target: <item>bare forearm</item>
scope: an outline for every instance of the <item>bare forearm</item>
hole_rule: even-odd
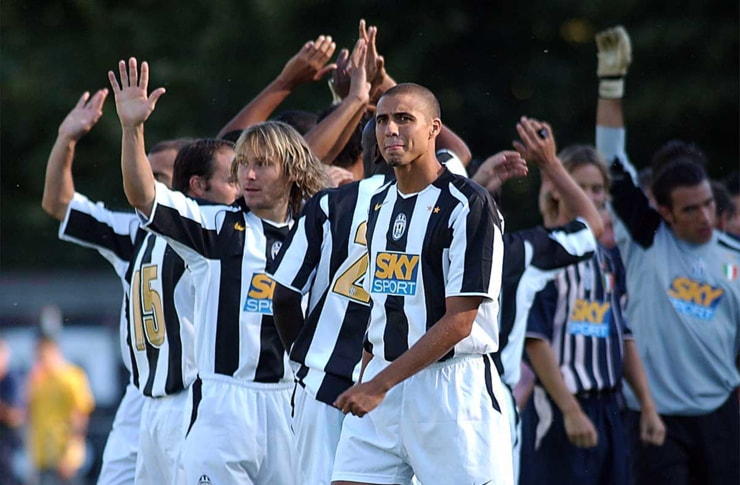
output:
[[[151,213],[155,197],[155,180],[146,155],[143,124],[135,127],[123,127],[122,136],[122,149],[121,160],[124,190],[130,204],[148,217]]]
[[[243,130],[254,124],[267,120],[279,105],[289,96],[292,91],[293,87],[278,77],[267,86],[251,101],[231,120],[220,130],[217,136],[219,138],[232,131]]]
[[[72,175],[72,165],[75,152],[76,140],[60,134],[57,138],[51,151],[47,165],[44,189],[42,201],[42,208],[51,216],[61,221],[65,218],[68,206],[74,195],[74,183]]]
[[[347,96],[337,108],[305,135],[305,139],[315,156],[324,163],[330,164],[341,151],[347,143],[360,120],[367,106],[367,99],[355,96]]]
[[[550,396],[563,414],[576,410],[580,410],[580,406],[578,402],[568,389],[560,372],[558,363],[551,349],[546,341],[537,339],[528,339],[526,343],[526,351],[535,373],[543,385]]]
[[[645,372],[634,341],[627,339],[624,343],[623,373],[625,378],[634,392],[640,404],[642,410],[655,410],[655,405],[650,393]]]
[[[565,207],[566,211],[574,217],[581,217],[587,221],[596,239],[603,233],[603,221],[598,211],[587,195],[578,185],[570,175],[559,160],[541,164],[540,169],[544,175],[548,177],[554,188],[559,193],[561,202]]]
[[[470,334],[475,312],[470,319],[460,315],[454,316],[447,314],[434,325],[408,350],[381,372],[374,379],[385,391],[432,364],[449,352],[455,345]]]
[[[598,98],[596,121],[597,126],[602,126],[614,128],[623,128],[624,126],[622,103],[622,99],[610,99]]]

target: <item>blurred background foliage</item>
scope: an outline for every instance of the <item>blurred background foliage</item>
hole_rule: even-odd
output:
[[[550,0],[546,2],[437,1],[221,0],[178,2],[166,0],[54,0],[3,0],[0,6],[1,247],[0,262],[3,271],[106,266],[95,253],[57,240],[58,224],[40,210],[46,160],[61,121],[83,92],[108,86],[106,72],[131,55],[151,62],[151,88],[164,86],[168,89],[146,126],[147,146],[166,138],[214,136],[232,116],[278,74],[286,61],[306,42],[322,34],[332,35],[340,48],[353,46],[360,17],[379,27],[378,46],[390,74],[398,81],[414,81],[430,87],[440,98],[444,121],[467,141],[477,162],[511,145],[519,116],[529,115],[552,123],[560,146],[593,141],[597,89],[594,33],[616,24],[624,24],[632,38],[634,60],[627,78],[625,103],[629,153],[636,167],[645,166],[655,148],[669,139],[680,138],[697,143],[708,155],[710,176],[719,178],[738,168],[739,99],[738,56],[738,4],[737,0],[677,1]],[[111,94],[106,102],[102,120],[78,146],[74,172],[77,190],[114,208],[126,208],[120,177],[120,131]],[[502,204],[509,230],[539,223],[536,205],[537,173],[509,185],[503,193]],[[322,110],[331,100],[324,82],[301,86],[280,109]]]

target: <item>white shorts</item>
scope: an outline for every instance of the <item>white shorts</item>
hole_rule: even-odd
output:
[[[126,388],[125,393],[117,410],[111,431],[108,436],[103,455],[101,471],[98,480],[98,485],[117,485],[122,484],[129,485],[134,483],[135,478],[137,454],[141,416],[144,402],[146,398],[130,382]]]
[[[521,449],[522,429],[520,415],[513,392],[508,386],[504,385],[504,390],[506,397],[505,401],[508,407],[506,411],[509,417],[510,432],[512,440],[512,447],[513,471],[514,483],[519,483],[519,473]]]
[[[296,384],[294,404],[293,428],[295,435],[297,454],[297,475],[294,483],[299,484],[324,485],[330,485],[335,454],[339,440],[344,414],[336,408],[317,400],[301,386]]]
[[[226,376],[201,376],[202,383],[200,400],[189,406],[189,413],[193,420],[187,431],[180,460],[184,479],[182,483],[193,484],[203,483],[252,485],[253,484],[294,485],[295,469],[295,442],[290,426],[290,401],[293,383],[265,384],[239,380]]]
[[[422,484],[449,485],[472,484],[513,485],[511,442],[508,417],[504,414],[507,407],[500,404],[507,398],[493,363],[488,356],[475,355],[460,357],[432,365],[392,388],[378,407],[362,418],[350,415],[345,418],[337,451],[332,479],[377,484],[408,484],[414,472]],[[375,356],[367,366],[364,380],[369,380],[389,364]]]
[[[156,398],[146,397],[142,412],[139,442],[139,452],[136,465],[136,485],[172,484],[176,483],[175,478],[176,468],[184,439],[186,420],[185,415],[188,399],[188,391],[184,390],[174,395]]]

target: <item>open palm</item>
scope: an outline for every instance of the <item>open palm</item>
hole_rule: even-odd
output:
[[[108,76],[115,98],[117,112],[122,126],[133,127],[143,124],[152,113],[158,100],[165,91],[165,88],[158,88],[148,95],[149,68],[147,62],[141,63],[141,76],[138,72],[137,61],[133,56],[128,62],[128,69],[125,61],[121,60],[118,64],[120,83],[113,71],[108,71]]]

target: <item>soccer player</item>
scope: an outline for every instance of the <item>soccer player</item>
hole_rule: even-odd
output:
[[[563,483],[598,484],[627,484],[629,477],[626,428],[622,418],[620,390],[624,379],[634,388],[644,408],[641,418],[646,443],[659,444],[663,439],[665,428],[656,412],[639,356],[623,315],[623,272],[618,261],[601,244],[592,258],[569,267],[539,294],[529,315],[526,351],[539,380],[524,416],[524,444],[521,484]],[[593,146],[573,145],[561,151],[560,157],[573,178],[589,196],[596,207],[602,209],[606,202],[609,177],[603,158]],[[600,45],[599,58],[615,54],[602,50]],[[566,210],[560,204],[555,204],[559,214]]]
[[[124,290],[120,324],[120,343],[124,365],[130,374],[130,380],[117,411],[103,454],[103,462],[98,481],[101,485],[134,483],[137,471],[138,451],[142,446],[139,430],[143,407],[152,397],[181,392],[194,378],[192,336],[192,298],[182,260],[160,238],[156,238],[139,227],[138,217],[132,213],[111,211],[76,192],[72,172],[76,144],[99,120],[108,90],[102,88],[91,97],[86,91],[60,125],[58,135],[48,160],[42,205],[45,211],[62,222],[59,233],[61,239],[95,249],[112,264],[122,283]],[[184,139],[163,142],[151,148],[148,158],[149,170],[156,179],[169,186],[172,181],[174,160],[178,150],[190,141]],[[173,374],[167,371],[168,365],[181,372]],[[163,434],[169,439],[172,434],[167,427]],[[170,467],[165,466],[167,476],[171,475]],[[168,460],[173,465],[176,454]]]
[[[517,407],[512,390],[520,380],[522,358],[528,314],[536,294],[565,267],[592,257],[596,248],[596,237],[601,235],[603,226],[599,213],[589,198],[568,173],[556,155],[555,137],[550,126],[537,120],[523,117],[517,127],[521,140],[514,145],[527,160],[539,167],[545,190],[555,195],[573,220],[561,216],[548,225],[504,234],[503,239],[505,253],[501,293],[499,351],[494,359],[502,370],[501,378],[508,390],[512,410],[516,411]],[[497,190],[498,186],[515,173],[516,165],[511,165],[513,156],[518,152],[501,152],[496,159],[488,161],[485,169],[491,173],[479,176],[478,180],[485,183],[488,190]],[[515,484],[518,480],[520,440],[521,430],[517,412],[511,412],[510,417]],[[512,169],[495,172],[496,164],[510,164]]]
[[[498,331],[497,318],[502,259],[501,220],[493,198],[482,187],[450,172],[439,163],[435,154],[435,140],[441,129],[439,104],[432,92],[416,84],[399,84],[381,96],[376,113],[376,133],[382,156],[393,167],[397,181],[385,186],[372,197],[367,226],[368,266],[363,289],[371,298],[371,314],[365,345],[361,382],[340,395],[334,405],[349,415],[344,420],[332,478],[336,484],[355,483],[381,484],[408,483],[414,472],[422,483],[450,484],[471,483],[512,484],[511,447],[507,417],[502,413],[503,389],[489,354],[497,349]]]
[[[376,176],[334,189],[323,190],[307,203],[277,258],[272,276],[276,283],[273,302],[275,323],[295,369],[297,383],[294,393],[293,427],[298,451],[296,483],[330,484],[334,457],[344,414],[333,406],[336,398],[356,381],[362,352],[362,341],[369,313],[369,296],[360,285],[367,265],[365,233],[370,196],[386,181],[384,176]],[[351,57],[352,84],[345,100],[360,99],[359,111],[363,112],[369,100],[370,86],[365,77],[365,43],[359,41]],[[302,295],[310,292],[308,310],[305,319],[301,303]]]
[[[202,385],[192,387],[191,419],[182,453],[183,481],[209,483],[255,483],[292,484],[295,455],[290,423],[290,399],[292,375],[272,317],[272,294],[275,284],[267,274],[303,201],[323,187],[326,179],[325,171],[298,133],[287,125],[274,121],[257,124],[245,130],[237,142],[232,174],[237,180],[242,196],[232,205],[202,205],[156,182],[146,167],[143,127],[165,88],[148,92],[149,69],[147,62],[142,63],[140,77],[136,58],[118,62],[120,82],[111,70],[109,76],[122,129],[122,167],[126,197],[145,219],[145,227],[165,237],[190,268],[195,282],[196,360]]]
[[[638,353],[642,358],[657,410],[666,426],[665,442],[646,445],[640,416],[646,411],[633,392],[625,391],[636,484],[668,484],[711,485],[740,483],[740,406],[738,402],[740,339],[739,311],[740,307],[740,243],[715,228],[715,204],[709,180],[702,166],[704,157],[697,148],[682,142],[671,142],[670,156],[664,158],[662,167],[654,167],[652,187],[656,208],[652,208],[637,185],[634,170],[625,151],[625,129],[621,90],[616,97],[600,90],[597,118],[597,145],[610,162],[613,179],[611,190],[616,243],[625,261],[629,299],[627,312],[634,335]],[[668,143],[655,153],[667,153]]]

